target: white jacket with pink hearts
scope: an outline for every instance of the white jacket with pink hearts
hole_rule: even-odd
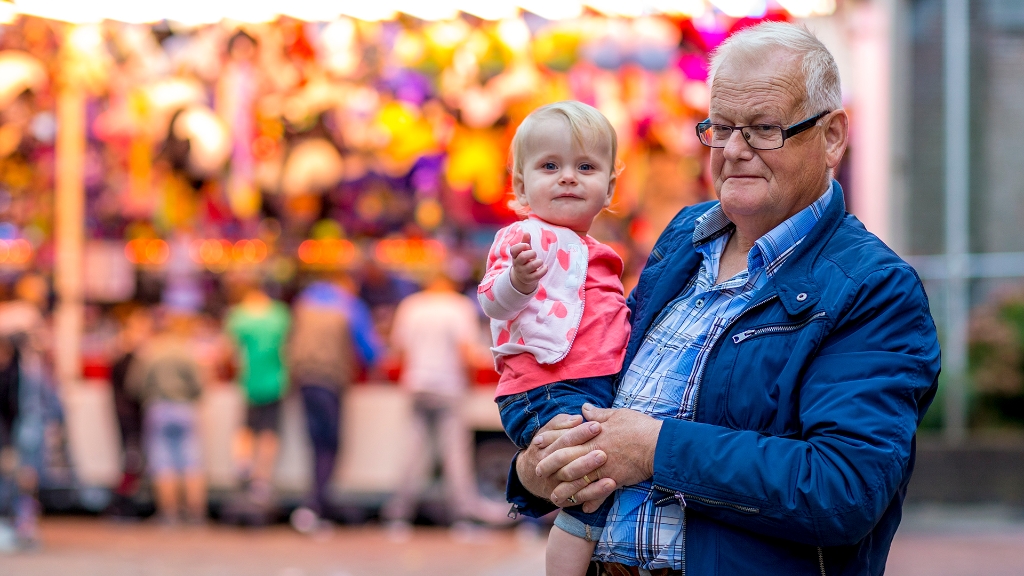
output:
[[[524,353],[533,354],[539,364],[553,364],[563,359],[570,350],[583,314],[585,301],[585,285],[589,257],[586,243],[572,230],[550,224],[532,215],[527,219],[503,228],[496,235],[488,256],[486,273],[478,289],[478,298],[485,313],[491,318],[492,346],[496,370],[501,371],[504,357]],[[548,269],[533,294],[522,294],[512,286],[510,275],[513,260],[509,248],[521,241],[524,231],[530,234],[533,248]]]

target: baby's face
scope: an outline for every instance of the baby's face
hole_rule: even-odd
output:
[[[610,204],[615,184],[611,142],[599,134],[584,134],[583,147],[572,137],[568,123],[564,118],[553,117],[537,124],[528,136],[523,162],[523,178],[514,178],[513,186],[517,199],[528,206],[533,214],[550,223],[571,229],[581,234],[587,233],[595,217]]]

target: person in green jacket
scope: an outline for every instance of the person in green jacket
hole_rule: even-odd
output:
[[[278,430],[282,398],[285,394],[288,378],[284,357],[285,346],[291,323],[291,316],[287,305],[273,299],[254,282],[242,286],[240,302],[229,310],[226,319],[226,329],[236,346],[239,369],[239,379],[247,404],[246,424],[252,434],[253,448],[250,475],[250,494],[257,503],[269,504],[271,493],[271,481],[278,450]]]

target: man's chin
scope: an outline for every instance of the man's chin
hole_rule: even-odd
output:
[[[749,179],[742,183],[728,182],[721,189],[719,196],[723,208],[727,213],[748,214],[757,212],[769,196],[765,180],[758,179]]]

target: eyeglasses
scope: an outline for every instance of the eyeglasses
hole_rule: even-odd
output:
[[[713,148],[724,148],[735,130],[739,129],[747,144],[758,150],[771,150],[783,147],[785,140],[812,128],[819,120],[831,112],[826,111],[788,127],[766,124],[747,126],[731,126],[713,123],[708,119],[697,124],[696,131],[701,143],[706,146]]]

